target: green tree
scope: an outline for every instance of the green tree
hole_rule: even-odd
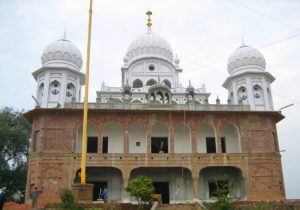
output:
[[[31,130],[31,125],[24,117],[22,112],[16,111],[11,108],[5,107],[0,110],[0,174],[0,187],[6,187],[8,195],[10,195],[18,191],[23,192],[25,191],[27,172],[27,159],[29,147],[29,142]]]
[[[130,193],[131,196],[134,196],[137,200],[138,204],[141,205],[146,203],[150,201],[151,197],[151,196],[154,192],[154,187],[150,178],[145,176],[140,176],[131,181],[125,189],[126,191]]]

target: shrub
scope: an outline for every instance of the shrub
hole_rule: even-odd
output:
[[[141,206],[141,205],[149,202],[151,198],[151,196],[154,192],[154,187],[150,178],[145,176],[140,176],[131,181],[125,189],[126,191],[130,193],[130,195],[135,197],[139,205]]]
[[[74,196],[71,190],[67,189],[63,189],[62,191],[61,189],[60,196],[61,200],[63,204],[63,207],[67,208],[75,206],[74,205]]]

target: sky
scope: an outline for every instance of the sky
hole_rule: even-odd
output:
[[[92,40],[90,74],[89,101],[94,103],[96,99],[96,90],[100,90],[102,80],[109,86],[121,86],[121,67],[128,46],[137,36],[146,32],[146,10],[151,9],[153,13],[152,18],[152,31],[164,37],[171,45],[174,53],[178,56],[183,72],[180,76],[180,80],[183,86],[187,86],[190,79],[194,87],[200,87],[204,83],[211,94],[209,101],[214,104],[217,96],[221,99],[221,103],[226,103],[228,92],[221,86],[229,75],[227,71],[227,61],[229,57],[242,42],[259,50],[264,56],[266,60],[266,71],[270,72],[276,79],[272,86],[274,106],[276,111],[289,104],[295,104],[281,111],[286,118],[277,124],[278,136],[282,157],[283,172],[287,198],[300,198],[300,169],[299,165],[300,137],[299,127],[300,123],[300,64],[300,1],[294,0],[175,0],[94,0],[92,31]],[[31,74],[41,67],[41,56],[44,49],[51,43],[63,37],[65,30],[67,38],[71,41],[81,50],[85,67],[86,55],[88,14],[89,0],[0,0],[0,107],[8,106],[20,110],[29,110],[34,108],[34,102],[31,96],[36,94],[36,82]],[[85,72],[84,66],[81,71]]]

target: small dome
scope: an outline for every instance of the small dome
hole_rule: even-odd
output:
[[[43,66],[50,67],[66,67],[70,68],[74,70],[80,71],[80,70],[82,66],[82,56],[80,50],[71,42],[65,38],[56,41],[47,46],[43,52],[41,59],[42,63]]]
[[[136,60],[143,58],[150,57],[154,57],[163,59],[168,61],[172,63],[173,61],[173,53],[172,49],[170,45],[165,39],[149,30],[148,32],[137,37],[129,46],[127,50],[126,56],[128,57],[129,63],[131,63]]]
[[[228,60],[227,71],[232,75],[236,74],[238,72],[243,72],[248,70],[255,71],[264,71],[266,66],[266,64],[264,56],[256,49],[252,47],[241,44],[243,45],[238,48],[237,48],[235,52],[231,54],[231,55]]]

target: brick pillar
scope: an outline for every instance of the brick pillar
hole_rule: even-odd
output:
[[[194,171],[192,172],[193,186],[193,192],[194,198],[199,198],[199,171]]]
[[[168,153],[174,153],[174,129],[172,126],[170,129],[170,152]]]
[[[124,144],[123,148],[124,146],[123,152],[126,154],[130,153],[129,152],[129,134],[127,124],[124,130]]]
[[[151,141],[152,127],[150,121],[148,121],[147,137],[147,153],[150,154],[151,152]]]
[[[222,149],[221,148],[221,138],[220,127],[218,126],[216,126],[216,134],[215,138],[216,142],[216,153],[221,153]]]
[[[193,129],[191,129],[191,139],[192,153],[197,153],[197,148],[196,135],[196,131],[193,127]]]
[[[99,125],[98,130],[98,153],[102,153],[103,139],[103,133],[102,126],[100,127]]]
[[[124,172],[123,170],[123,191],[122,202],[130,202],[130,195],[125,189],[128,185],[130,176],[130,172],[129,170],[125,170]]]

